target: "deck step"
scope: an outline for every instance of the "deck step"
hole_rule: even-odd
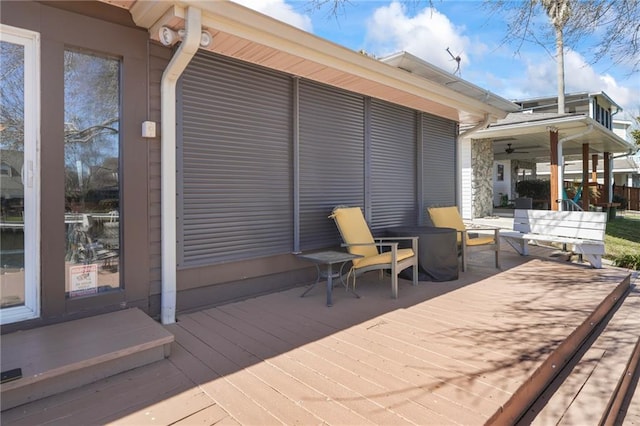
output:
[[[621,424],[623,420],[626,421],[630,403],[637,392],[638,379],[640,372],[640,337],[638,337],[634,349],[618,383],[618,385],[611,398],[606,412],[604,414],[601,424],[607,426]],[[632,414],[636,417],[635,420],[629,419],[630,424],[638,424],[637,414]]]
[[[601,332],[585,344],[589,347],[583,349],[583,355],[559,385],[540,412],[536,414],[531,424],[538,425],[556,424],[561,425],[588,424],[614,424],[628,391],[634,391],[628,386],[634,373],[628,374],[630,366],[634,367],[632,362],[637,356],[636,350],[640,328],[636,318],[640,310],[640,289],[632,288]]]
[[[551,395],[556,395],[555,389],[559,389],[559,383],[566,381],[569,371],[577,364],[579,359],[592,360],[605,356],[595,348],[587,358],[582,355],[590,349],[592,344],[605,327],[608,321],[620,307],[624,305],[622,301],[630,293],[631,283],[631,276],[629,275],[611,291],[577,328],[552,350],[543,362],[533,373],[511,396],[507,402],[496,411],[486,423],[488,425],[515,424],[530,424],[536,419],[542,419],[541,414],[542,407],[546,408]],[[539,424],[559,424],[563,414],[554,413],[546,421],[539,422]],[[588,423],[580,422],[574,424],[595,424],[592,417]],[[611,392],[605,397],[605,405],[608,400]],[[601,410],[595,422],[603,415]],[[617,382],[617,378],[613,378],[613,383]],[[614,347],[607,347],[609,351]]]
[[[96,381],[137,367],[157,361],[169,356],[170,345],[175,337],[137,307],[102,315],[0,336],[1,350],[0,364],[2,372],[17,368],[22,369],[22,378],[2,384],[0,391],[0,406],[2,411],[55,394],[91,383]]]

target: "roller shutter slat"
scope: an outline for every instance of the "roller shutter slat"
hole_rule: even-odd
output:
[[[424,172],[423,194],[426,206],[452,206],[456,204],[456,123],[448,120],[430,115],[424,113],[422,124],[423,128]]]
[[[182,161],[179,173],[181,184],[179,220],[179,263],[182,267],[212,264],[291,252],[293,239],[292,219],[291,106],[291,78],[264,69],[200,51],[186,69],[181,80],[182,124]]]

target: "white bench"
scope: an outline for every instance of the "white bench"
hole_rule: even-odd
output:
[[[603,212],[569,211],[525,210],[515,209],[513,231],[501,231],[499,235],[521,255],[528,255],[528,241],[542,241],[573,245],[573,252],[579,254],[595,268],[602,268],[601,256],[605,254],[604,238],[608,213]]]

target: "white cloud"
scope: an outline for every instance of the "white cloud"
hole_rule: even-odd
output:
[[[312,32],[312,24],[311,19],[309,16],[296,12],[292,6],[285,3],[285,0],[232,0],[235,2],[249,8],[291,25],[308,32]]]
[[[577,52],[570,50],[565,50],[565,93],[584,92],[604,92],[613,100],[624,108],[634,107],[640,97],[639,87],[633,88],[621,85],[612,75],[605,73],[599,73]],[[551,96],[557,94],[556,62],[547,56],[546,58],[528,58],[524,79],[512,83],[521,85],[522,97]]]
[[[444,15],[434,9],[425,8],[413,17],[409,16],[404,5],[397,1],[393,1],[387,6],[377,8],[367,24],[367,32],[368,50],[378,56],[382,56],[401,51],[406,51],[450,72],[454,72],[456,68],[456,63],[445,49],[449,48],[452,54],[461,57],[463,68],[470,65],[469,55],[471,51],[480,51],[486,48],[481,44],[475,45],[469,38],[463,35],[464,28],[457,27]]]

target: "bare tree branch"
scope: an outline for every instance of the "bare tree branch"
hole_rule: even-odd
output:
[[[553,6],[568,3],[570,13],[566,14],[563,26],[564,45],[582,54],[591,64],[607,60],[614,65],[623,65],[629,67],[629,74],[640,71],[640,0],[569,0],[563,1],[555,0],[529,0],[518,2],[503,0],[485,0],[484,5],[491,13],[503,16],[507,21],[507,30],[502,41],[503,44],[516,45],[515,52],[519,53],[525,43],[535,34],[534,40],[538,44],[547,48],[554,43],[555,37],[549,26],[534,24],[532,17],[537,13],[536,8],[541,5],[544,12],[553,12]],[[595,40],[588,44],[587,39]]]

